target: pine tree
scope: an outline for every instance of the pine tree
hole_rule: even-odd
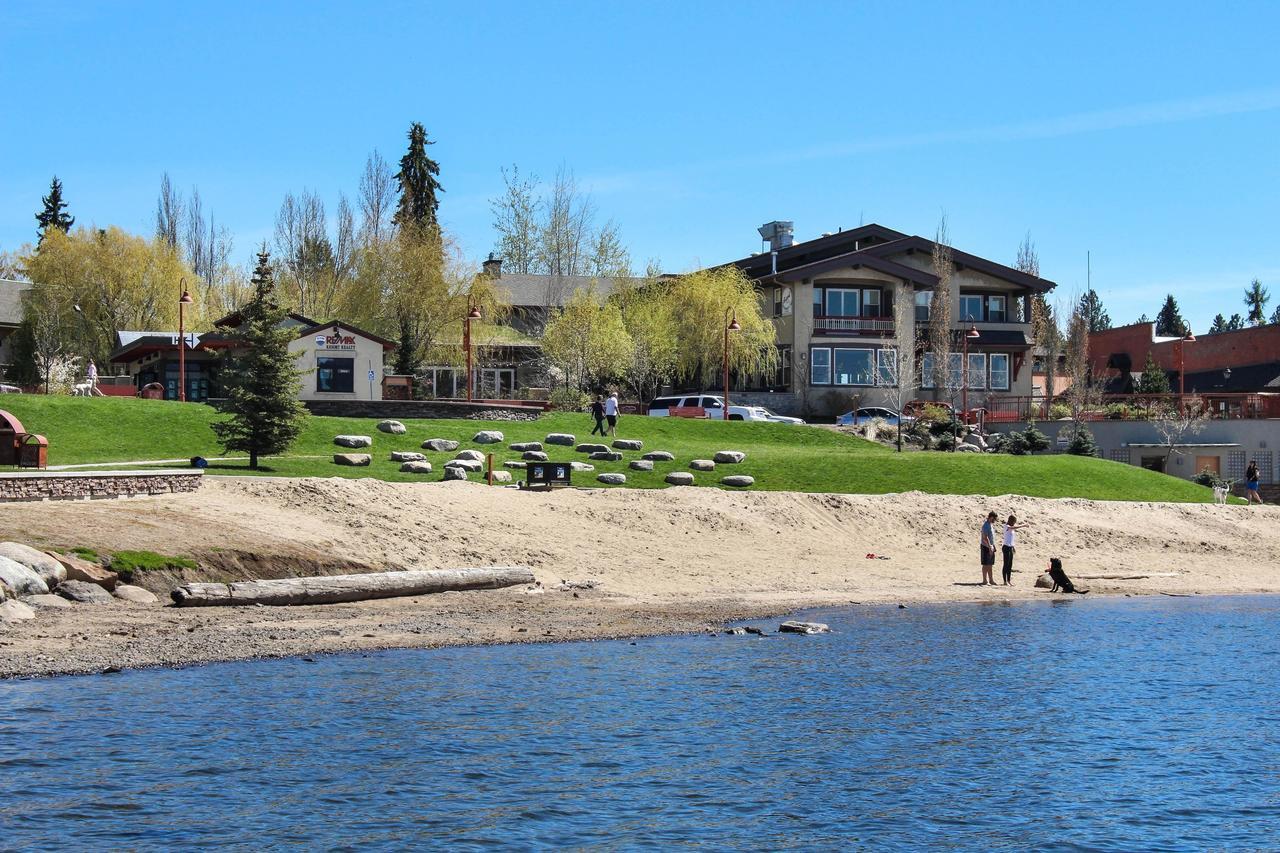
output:
[[[1159,336],[1173,337],[1186,335],[1189,328],[1181,316],[1176,300],[1173,295],[1169,294],[1166,299],[1156,318],[1155,334]]]
[[[1224,317],[1220,312],[1214,318],[1207,334],[1218,334],[1227,331],[1226,321]]]
[[[1095,290],[1091,289],[1081,296],[1080,303],[1081,312],[1087,320],[1089,332],[1094,333],[1110,329],[1112,325],[1110,317],[1103,307],[1102,302]]]
[[[1164,369],[1155,362],[1152,352],[1149,350],[1136,391],[1141,394],[1165,394],[1172,393],[1168,377]]]
[[[1149,316],[1143,313],[1135,320],[1135,324],[1141,324],[1145,323],[1148,324],[1153,322],[1149,317]]]
[[[49,195],[41,197],[44,209],[35,216],[39,224],[38,231],[38,245],[43,242],[46,231],[51,227],[56,228],[67,233],[75,222],[75,218],[64,212],[67,206],[62,197],[62,184],[55,175],[52,179]]]
[[[392,222],[402,228],[409,225],[431,230],[438,230],[437,213],[439,202],[436,194],[445,191],[436,178],[440,171],[439,164],[426,155],[426,146],[436,144],[429,140],[422,124],[414,121],[408,133],[409,147],[407,154],[400,159],[400,171],[394,176],[400,187],[400,200]]]
[[[1278,305],[1276,309],[1271,316],[1268,322],[1273,325],[1280,325],[1280,305]]]
[[[1248,310],[1248,322],[1255,326],[1262,325],[1266,321],[1265,308],[1270,298],[1268,289],[1262,286],[1260,280],[1255,278],[1245,292],[1244,300]]]
[[[1066,452],[1073,455],[1098,457],[1102,454],[1092,433],[1084,423],[1080,423],[1075,426],[1073,434],[1066,448]]]
[[[301,432],[307,413],[298,399],[301,371],[295,367],[295,356],[288,350],[295,334],[283,326],[287,313],[279,303],[268,254],[265,249],[258,253],[258,263],[251,281],[254,291],[252,299],[241,311],[242,322],[232,335],[242,353],[223,369],[221,376],[226,398],[218,405],[218,411],[231,417],[211,425],[225,451],[248,451],[250,468],[257,469],[259,456],[281,454],[289,448]]]
[[[1225,331],[1235,331],[1243,329],[1245,325],[1244,318],[1238,313],[1234,313],[1228,321],[1227,320]]]

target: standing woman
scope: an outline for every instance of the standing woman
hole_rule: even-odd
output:
[[[1259,492],[1260,478],[1259,469],[1256,460],[1251,460],[1248,466],[1245,477],[1246,483],[1246,495],[1248,503],[1252,504],[1256,501],[1259,505],[1263,503]]]
[[[1019,525],[1015,515],[1010,514],[1004,527],[1002,551],[1003,562],[1002,567],[1004,585],[1012,585],[1011,578],[1013,563],[1016,547],[1016,531],[1028,525],[1025,524]]]

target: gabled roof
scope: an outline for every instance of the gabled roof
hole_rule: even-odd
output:
[[[826,236],[793,244],[778,251],[777,268],[779,272],[867,248],[872,245],[902,238],[908,235],[873,223]],[[757,278],[771,274],[773,267],[773,260],[769,250],[758,254],[739,259],[719,266],[737,266],[750,277]]]
[[[1015,269],[959,250],[951,247],[952,259],[958,271],[968,267],[996,278],[1026,287],[1040,293],[1047,292],[1057,286],[1054,282],[1033,276]],[[898,240],[876,245],[865,251],[883,257],[889,257],[903,253],[923,252],[932,255],[935,242],[918,236],[909,236]]]
[[[510,273],[504,273],[493,281],[494,286],[509,291],[511,305],[517,307],[563,307],[576,291],[593,288],[602,299],[609,296],[619,287],[616,279],[590,276],[574,276]]]
[[[341,328],[381,344],[384,350],[393,350],[398,346],[396,343],[377,335],[363,330],[353,325],[340,320],[333,320],[326,323],[312,323],[307,327],[300,330],[297,334],[297,339],[321,332],[327,329]]]
[[[242,309],[237,309],[212,324],[216,327],[238,327],[242,321]],[[308,327],[318,325],[316,321],[298,313],[290,312],[285,316],[295,322],[295,324]]]
[[[856,251],[800,266],[792,267],[784,272],[763,277],[769,281],[794,282],[835,269],[867,267],[911,282],[929,287],[936,285],[938,280],[932,273],[920,270],[885,259],[867,251]]]

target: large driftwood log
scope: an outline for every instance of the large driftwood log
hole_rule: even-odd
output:
[[[177,606],[239,606],[254,605],[287,606],[336,603],[464,590],[491,589],[534,583],[534,575],[530,569],[513,567],[490,567],[390,572],[221,583],[189,583],[172,590],[171,597]]]

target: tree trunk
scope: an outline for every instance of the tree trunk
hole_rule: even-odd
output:
[[[500,588],[534,583],[534,575],[530,569],[513,567],[490,567],[392,572],[250,581],[231,583],[188,583],[172,591],[171,596],[177,606],[246,606],[259,604],[277,606],[324,604],[426,594],[448,591]]]

